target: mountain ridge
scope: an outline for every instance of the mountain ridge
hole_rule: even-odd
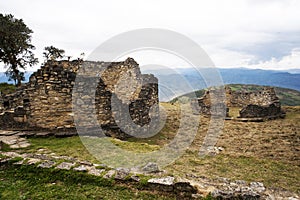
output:
[[[169,101],[176,97],[190,92],[199,90],[204,89],[208,87],[201,73],[210,73],[209,68],[202,68],[198,70],[194,68],[182,68],[170,69],[166,68],[160,69],[145,69],[141,68],[142,73],[149,74],[154,74],[159,80],[159,97],[161,101]],[[276,87],[287,88],[296,90],[300,91],[300,73],[292,73],[286,71],[266,70],[260,69],[238,68],[215,68],[215,72],[219,73],[220,77],[221,77],[224,84],[243,84],[266,85]],[[9,81],[4,72],[0,72],[0,82],[14,83],[13,81]],[[30,76],[33,72],[29,71],[25,73],[25,77],[27,83]],[[292,69],[296,72],[298,69]]]
[[[169,101],[174,98],[181,95],[185,94],[189,92],[200,90],[209,87],[206,83],[206,81],[201,74],[209,74],[217,72],[220,75],[222,84],[246,84],[263,85],[293,89],[299,91],[300,91],[300,74],[292,74],[288,72],[277,71],[273,70],[252,69],[246,68],[233,68],[229,69],[223,68],[217,68],[213,70],[206,68],[197,69],[193,68],[180,69],[148,70],[144,70],[142,69],[143,73],[150,73],[155,75],[159,79],[159,83],[160,99],[163,101]],[[214,79],[214,74],[210,77]],[[215,75],[218,77],[218,74]]]

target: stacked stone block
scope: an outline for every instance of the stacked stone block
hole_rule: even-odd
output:
[[[96,62],[64,61],[50,61],[46,63],[36,72],[32,74],[28,83],[14,93],[3,97],[2,106],[4,111],[0,116],[0,126],[8,128],[65,130],[75,128],[73,107],[76,107],[77,120],[80,121],[80,126],[85,126],[88,128],[95,126],[95,121],[102,128],[107,130],[107,135],[112,135],[123,138],[126,134],[122,133],[115,120],[114,112],[119,112],[118,106],[128,108],[129,116],[133,122],[141,126],[147,126],[151,120],[149,113],[152,106],[158,104],[158,80],[152,75],[145,75],[140,72],[139,65],[132,58],[128,58],[125,62]],[[156,109],[153,119],[158,117],[158,109]],[[115,102],[111,101],[114,96]],[[20,122],[22,120],[22,124],[16,124]],[[7,122],[9,117],[10,123]],[[76,98],[72,98],[74,94]]]
[[[222,110],[226,109],[226,115],[228,116],[229,109],[227,108],[234,107],[238,107],[242,108],[239,113],[241,118],[272,118],[283,117],[284,113],[281,109],[280,102],[273,87],[264,87],[260,90],[256,91],[235,91],[231,90],[231,88],[226,86],[225,88],[226,102],[215,103],[217,110]],[[207,115],[211,115],[213,110],[212,106],[211,99],[212,92],[218,91],[214,89],[212,90],[207,90],[204,95],[200,98],[192,100],[191,104],[196,112]]]

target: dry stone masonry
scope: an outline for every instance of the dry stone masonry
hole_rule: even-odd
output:
[[[141,74],[138,64],[132,58],[128,58],[125,62],[93,62],[87,61],[83,63],[77,60],[73,61],[49,61],[36,72],[31,75],[29,82],[13,93],[2,97],[0,101],[2,112],[0,115],[0,126],[3,128],[19,130],[33,129],[59,130],[71,130],[75,128],[74,119],[74,112],[72,112],[72,102],[73,88],[76,84],[76,95],[81,95],[74,104],[78,109],[84,111],[91,110],[92,113],[96,113],[98,123],[104,129],[108,131],[104,134],[121,138],[128,137],[118,126],[115,119],[115,115],[118,111],[118,106],[124,108],[128,108],[129,116],[134,123],[145,127],[149,124],[151,120],[158,118],[158,107],[153,108],[158,102],[158,82],[157,78],[150,74]],[[91,123],[89,116],[81,116],[81,123],[87,126]],[[84,67],[86,73],[77,77],[80,67]],[[100,75],[94,72],[95,66],[99,69],[103,68]],[[92,88],[95,88],[95,92],[91,95],[88,91]],[[115,100],[114,103],[118,105],[112,105],[112,96]]]
[[[191,101],[191,105],[194,112],[194,114],[199,114],[199,113],[207,115],[222,116],[228,116],[228,108],[226,104],[226,98],[224,95],[224,90],[220,90],[215,88],[211,88],[210,90],[206,90],[204,95],[201,97],[196,99],[192,99]]]
[[[279,99],[276,95],[274,88],[270,87],[264,87],[260,90],[256,91],[250,91],[240,90],[234,91],[228,86],[225,87],[226,102],[221,103],[215,106],[219,107],[223,106],[226,111],[226,115],[228,118],[229,108],[232,107],[237,107],[242,108],[239,113],[241,115],[237,118],[246,119],[272,119],[285,116],[284,112],[282,111],[281,106]],[[218,90],[213,88],[206,91],[202,98],[194,99],[191,101],[191,105],[194,107],[195,113],[201,113],[206,115],[210,115],[212,111],[211,101],[211,97],[210,97],[213,92]]]

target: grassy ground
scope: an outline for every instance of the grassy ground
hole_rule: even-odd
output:
[[[186,151],[184,155],[165,168],[169,173],[185,177],[188,175],[195,175],[190,177],[195,177],[204,176],[212,179],[220,177],[225,177],[234,180],[259,181],[263,182],[267,187],[276,187],[299,193],[300,171],[300,107],[284,107],[287,113],[286,118],[263,122],[247,122],[225,121],[223,132],[222,132],[216,145],[225,149],[215,156],[207,156],[203,158],[198,156],[199,149],[207,132],[210,118],[201,117],[197,136],[192,144]],[[122,141],[115,139],[110,139],[114,144],[129,151],[142,152],[154,151],[171,142],[176,134],[179,124],[178,114],[181,113],[177,104],[162,103],[167,113],[167,121],[160,133],[151,138],[141,139],[131,139],[128,141]],[[36,151],[41,148],[45,148],[60,155],[66,155],[94,162],[99,162],[83,146],[79,137],[63,138],[56,138],[34,138],[28,139],[33,145],[24,151]],[[75,191],[77,186],[73,185]],[[89,185],[84,187],[91,187]]]
[[[1,182],[0,187],[0,199],[68,199],[109,199],[107,200],[116,199],[175,199],[175,197],[170,195],[167,196],[162,194],[140,190],[136,188],[126,186],[121,184],[114,184],[113,180],[108,180],[82,173],[60,170],[35,168],[34,166],[17,166],[10,164],[0,166],[0,178]]]
[[[84,146],[78,136],[74,137],[62,138],[51,137],[47,138],[30,138],[29,140],[31,144],[31,146],[23,151],[30,152],[35,152],[40,149],[46,149],[52,152],[62,156],[64,155],[82,160],[87,160],[94,163],[99,163],[99,161],[93,156],[92,156]]]

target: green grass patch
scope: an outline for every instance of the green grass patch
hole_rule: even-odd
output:
[[[111,138],[110,141],[115,145],[125,150],[132,151],[138,153],[143,153],[147,152],[156,151],[160,149],[161,148],[157,145],[151,145],[147,143],[141,142],[134,142],[124,141],[116,139]]]
[[[1,144],[1,151],[5,152],[10,151],[11,151],[11,149],[9,145],[2,142],[1,142],[0,146]]]
[[[161,194],[156,194],[149,191],[140,191],[133,187],[128,187],[125,185],[115,184],[110,180],[104,179],[100,177],[93,176],[83,173],[61,170],[36,168],[35,166],[17,166],[8,164],[0,166],[0,177],[1,181],[0,188],[0,199],[175,199],[172,195],[168,196]]]
[[[7,94],[12,93],[16,90],[16,86],[12,84],[4,83],[0,83],[0,92],[3,94]]]
[[[80,160],[87,160],[94,163],[99,163],[99,161],[92,155],[89,152],[82,143],[79,136],[72,136],[74,137],[60,138],[53,137],[43,138],[30,138],[28,139],[31,144],[32,145],[25,150],[28,152],[35,152],[40,149],[47,149],[57,154],[58,155],[62,155],[71,157],[76,158]]]

